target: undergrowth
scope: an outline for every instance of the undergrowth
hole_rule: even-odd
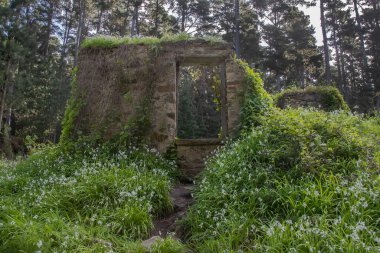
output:
[[[228,145],[217,153],[215,157],[208,161],[207,168],[203,174],[195,195],[197,201],[191,210],[185,223],[189,232],[190,242],[197,252],[378,252],[380,248],[380,178],[378,174],[380,167],[380,127],[377,119],[367,119],[344,112],[328,113],[301,109],[283,111],[273,110],[261,124],[248,132],[239,140]]]
[[[152,219],[157,216],[173,209],[169,194],[175,175],[175,165],[161,158],[155,151],[144,148],[130,148],[114,153],[102,147],[79,150],[75,152],[65,153],[58,147],[52,147],[33,155],[28,159],[17,164],[0,164],[0,252],[146,252],[137,241],[146,239],[152,228]],[[168,244],[166,240],[157,246]]]

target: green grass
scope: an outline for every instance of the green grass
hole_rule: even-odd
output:
[[[197,201],[191,210],[185,223],[190,237],[190,244],[199,252],[378,252],[380,248],[380,178],[378,174],[380,166],[380,126],[377,118],[367,119],[344,112],[328,113],[309,110],[289,110],[284,111],[274,110],[261,125],[248,132],[239,140],[228,145],[209,161],[207,167],[200,180],[195,196]]]
[[[28,160],[15,164],[2,163],[0,169],[0,252],[64,252],[135,252],[128,249],[134,245],[139,245],[138,241],[146,239],[153,226],[152,222],[155,216],[173,209],[169,194],[175,173],[175,165],[163,159],[156,153],[145,148],[133,148],[113,154],[102,148],[90,149],[85,153],[80,152],[67,154],[61,152],[59,147],[53,147],[32,155]]]
[[[225,43],[221,38],[217,37],[209,36],[199,37],[192,37],[185,33],[180,33],[178,34],[170,35],[166,35],[160,38],[154,37],[122,37],[100,36],[86,39],[82,44],[82,48],[113,48],[118,47],[122,45],[158,45],[164,43],[176,42],[197,40],[198,39],[202,39],[210,43]]]

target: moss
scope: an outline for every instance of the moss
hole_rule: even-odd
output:
[[[263,82],[259,74],[249,67],[247,63],[239,59],[235,59],[235,62],[243,69],[245,76],[244,82],[245,90],[243,104],[241,114],[241,129],[249,129],[253,126],[260,125],[261,117],[267,114],[273,106],[273,100],[270,94],[266,92],[263,86]]]
[[[192,41],[201,39],[207,42],[212,43],[226,43],[221,38],[217,37],[208,36],[202,37],[191,37],[190,35],[183,33],[172,35],[166,35],[161,38],[153,37],[121,37],[101,36],[90,38],[85,40],[82,44],[82,48],[114,48],[118,47],[122,45],[149,45],[156,53],[158,48],[159,49],[158,45],[165,43],[177,42],[186,41]]]
[[[275,95],[274,99],[276,105],[280,107],[281,104],[285,103],[284,99],[288,96],[296,95],[300,95],[300,96],[308,94],[318,94],[322,96],[322,107],[327,111],[331,111],[342,110],[349,111],[349,108],[343,97],[337,88],[330,86],[310,86],[304,89],[291,88]]]

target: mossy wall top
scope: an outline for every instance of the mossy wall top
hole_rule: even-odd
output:
[[[168,41],[157,43],[143,43],[121,44],[109,47],[97,47],[96,44],[82,48],[79,61],[79,70],[77,76],[77,90],[74,96],[82,102],[78,115],[74,121],[73,136],[80,135],[102,140],[109,140],[121,134],[144,137],[147,141],[157,147],[159,151],[164,151],[172,144],[176,137],[177,113],[176,99],[177,67],[183,62],[201,64],[225,64],[226,70],[228,132],[230,136],[235,134],[239,127],[239,116],[244,90],[244,74],[242,69],[235,63],[232,51],[228,43],[198,39],[196,40]]]
[[[349,110],[348,106],[345,102],[342,95],[340,93],[335,87],[329,86],[319,86],[317,87],[311,86],[304,89],[289,89],[284,91],[280,93],[275,96],[275,101],[277,106],[283,109],[286,107],[311,107],[321,109],[327,111],[345,110]]]

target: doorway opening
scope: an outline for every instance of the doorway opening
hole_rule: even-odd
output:
[[[220,63],[208,63],[206,64],[182,61],[177,63],[177,138],[181,140],[223,140],[226,136],[226,122],[225,104],[226,100],[225,95],[225,65]]]

